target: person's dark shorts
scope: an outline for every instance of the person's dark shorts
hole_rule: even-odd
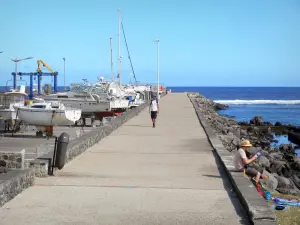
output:
[[[151,111],[151,119],[156,119],[157,117],[157,111]]]
[[[252,167],[247,167],[246,170],[246,175],[248,175],[250,177],[255,177],[258,173],[259,171]]]

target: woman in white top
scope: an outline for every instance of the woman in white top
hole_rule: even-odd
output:
[[[151,119],[153,124],[153,128],[155,128],[156,121],[157,115],[159,112],[159,106],[158,99],[155,97],[153,97],[150,104],[149,108],[149,112],[151,115]]]

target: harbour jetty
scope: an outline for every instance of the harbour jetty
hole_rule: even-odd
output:
[[[124,124],[105,137],[99,139],[97,143],[90,147],[67,163],[63,169],[55,172],[54,176],[42,178],[35,178],[35,184],[7,203],[0,210],[1,223],[6,224],[32,224],[73,224],[77,223],[85,224],[248,224],[255,218],[255,224],[261,224],[257,217],[248,217],[245,203],[240,201],[239,195],[232,186],[232,182],[214,148],[208,139],[206,130],[201,124],[191,101],[186,93],[172,93],[167,95],[160,100],[160,111],[156,128],[152,128],[147,107],[138,114],[134,112],[130,120],[124,119]],[[264,206],[259,206],[258,211],[262,210]]]
[[[275,142],[274,137],[274,133],[283,133],[287,134],[290,130],[297,129],[290,125],[284,125],[276,123],[274,127],[271,123],[263,121],[261,117],[254,117],[251,121],[238,123],[234,119],[219,115],[215,110],[221,110],[226,108],[227,106],[213,102],[213,101],[204,97],[197,93],[188,95],[195,99],[195,106],[198,107],[206,121],[211,127],[227,150],[234,153],[238,146],[241,139],[249,139],[254,146],[251,150],[251,155],[255,155],[259,150],[262,154],[257,163],[252,163],[253,166],[268,176],[269,180],[263,182],[267,187],[273,191],[285,194],[300,196],[300,161],[294,151],[294,146],[290,144],[282,144],[277,148],[272,148],[271,145]]]

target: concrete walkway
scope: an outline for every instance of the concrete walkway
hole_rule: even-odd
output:
[[[15,225],[49,225],[72,224],[76,225],[95,224],[124,224],[133,225],[156,224],[169,225],[182,224],[186,225],[197,224],[210,224],[214,225],[229,224],[247,224],[242,208],[234,193],[229,192],[231,188],[216,160],[202,128],[199,123],[194,110],[186,94],[170,94],[161,100],[161,113],[159,117],[157,127],[153,129],[147,109],[93,147],[69,163],[54,177],[38,179],[35,186],[28,189],[0,209],[0,224]]]

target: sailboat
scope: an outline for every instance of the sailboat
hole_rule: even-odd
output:
[[[66,107],[62,103],[58,102],[42,102],[40,103],[35,103],[25,106],[14,106],[15,109],[18,115],[19,119],[31,125],[44,126],[52,126],[56,125],[60,126],[73,125],[81,118],[81,109],[75,109]]]

